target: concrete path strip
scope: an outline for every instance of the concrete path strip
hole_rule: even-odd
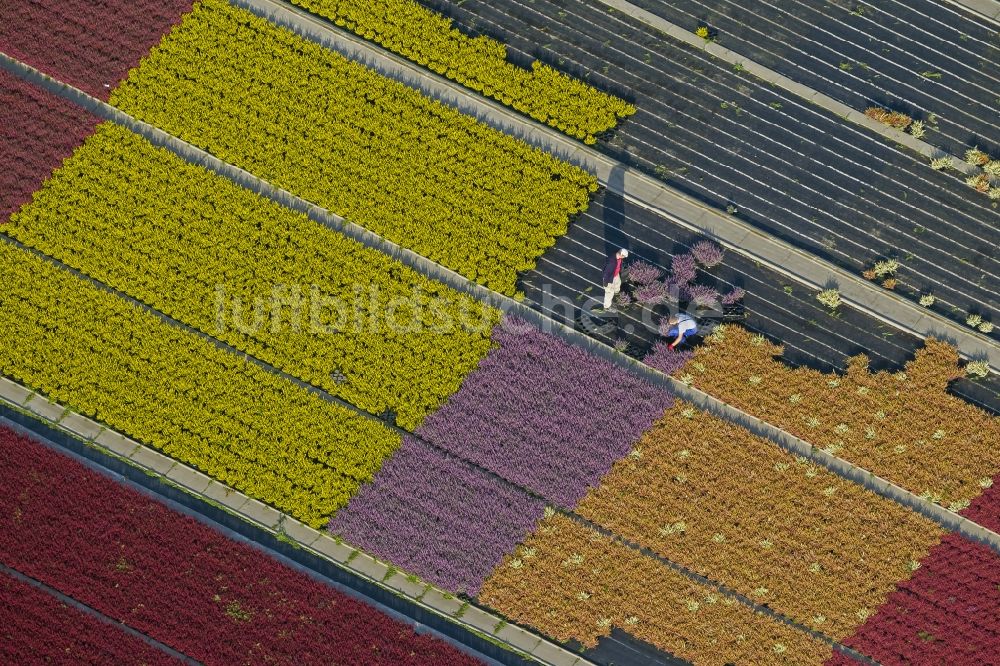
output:
[[[1000,28],[1000,1],[996,0],[942,0],[945,2],[968,10],[978,15],[978,17],[995,25]]]
[[[707,206],[665,184],[525,116],[481,96],[402,57],[340,29],[328,21],[281,0],[229,0],[233,4],[366,65],[379,72],[562,159],[579,165],[596,175],[606,188],[696,233],[708,237],[813,289],[839,288],[843,302],[873,317],[919,338],[934,337],[953,343],[965,358],[987,359],[993,371],[1000,373],[1000,345],[981,333],[957,324],[867,280],[763,232],[736,218]],[[683,41],[695,40],[695,45],[719,57],[725,56],[745,64],[744,68],[777,85],[782,78],[792,90],[823,106],[813,91],[694,35],[621,0],[600,0],[622,12],[629,8],[665,25],[656,28]],[[833,111],[920,152],[942,153],[924,142],[867,118],[864,114],[829,99]]]
[[[805,457],[839,475],[923,515],[947,529],[988,545],[1000,554],[1000,535],[938,505],[934,504],[859,467],[832,455],[768,423],[662,373],[585,334],[559,323],[549,316],[521,302],[493,291],[306,200],[279,188],[252,174],[220,160],[209,153],[130,116],[117,109],[0,52],[0,67],[18,76],[77,104],[98,116],[123,126],[190,163],[201,166],[283,206],[305,214],[318,224],[323,224],[368,247],[384,253],[425,276],[526,321],[540,330],[558,336],[567,342],[617,365],[655,385],[666,389],[697,408],[739,425],[794,454]],[[649,186],[648,181],[638,181],[641,186]]]
[[[192,494],[204,498],[282,538],[293,541],[298,546],[332,561],[337,565],[411,600],[455,623],[465,625],[495,641],[505,644],[514,652],[528,655],[533,660],[553,666],[592,666],[592,662],[532,632],[512,624],[480,607],[467,606],[449,594],[414,578],[319,530],[310,527],[240,492],[211,479],[202,473],[155,450],[112,430],[78,413],[60,406],[59,411],[34,417],[71,434],[172,482]],[[49,403],[48,399],[10,380],[0,377],[7,387],[0,400],[17,407],[36,401]],[[21,398],[21,392],[27,392],[28,398]],[[10,389],[14,386],[19,389],[16,393]]]

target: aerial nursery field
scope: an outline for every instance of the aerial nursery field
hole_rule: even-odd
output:
[[[0,656],[7,664],[27,664],[37,660],[47,663],[131,664],[151,666],[180,666],[181,661],[91,614],[65,604],[52,595],[5,573],[0,573],[0,622],[3,628],[0,632]]]
[[[582,76],[605,90],[632,90],[637,111],[613,135],[598,141],[598,148],[722,210],[731,210],[741,219],[858,274],[872,269],[876,261],[894,258],[900,263],[892,289],[914,300],[931,292],[937,299],[930,309],[964,324],[971,313],[995,322],[1000,303],[991,281],[1000,271],[998,212],[989,198],[972,190],[955,171],[934,171],[926,160],[902,151],[876,134],[847,122],[701,51],[673,41],[641,23],[588,0],[467,0],[461,3],[429,0],[426,4],[445,9],[461,28],[473,25],[503,40],[514,53],[560,63],[561,70]],[[988,126],[995,118],[994,96],[987,98],[994,112],[979,114]],[[996,140],[995,130],[983,133],[983,150]],[[645,3],[656,14],[666,3]],[[698,24],[692,18],[682,25],[694,32]],[[801,40],[798,32],[787,38],[793,46]],[[767,49],[772,40],[757,37],[757,42]],[[905,65],[924,71],[915,58]],[[728,46],[726,33],[719,33],[720,44]],[[945,28],[960,45],[959,33]],[[788,11],[783,3],[772,11]]]
[[[961,374],[956,349],[932,338],[900,372],[869,372],[865,355],[854,358],[845,374],[826,374],[806,368],[791,368],[780,361],[781,347],[734,325],[712,335],[682,372],[697,387],[830,452],[930,500],[960,512],[991,484],[1000,469],[1000,420],[946,392],[948,382]]]
[[[595,177],[506,135],[344,57],[219,0],[205,0],[148,55],[111,97],[112,104],[263,178],[498,291],[514,295],[516,274],[533,266],[536,258],[566,230],[571,217],[588,206],[589,194],[597,188]]]
[[[757,613],[708,586],[696,582],[642,554],[563,515],[550,513],[517,551],[508,556],[484,586],[480,599],[518,622],[524,623],[560,640],[576,640],[587,646],[595,646],[599,637],[608,635],[617,627],[679,657],[700,664],[818,664],[830,656],[833,649],[808,635]]]
[[[614,127],[619,120],[635,113],[635,107],[536,60],[529,71],[508,61],[505,44],[485,36],[469,37],[453,26],[449,19],[422,6],[413,0],[292,0],[297,4],[448,78],[500,102],[589,144],[596,143],[596,135]]]
[[[384,458],[399,446],[399,436],[380,424],[323,399],[190,332],[164,322],[161,318],[7,242],[0,244],[0,275],[8,286],[0,294],[0,329],[6,342],[0,349],[0,373],[46,394],[56,402],[72,408],[196,468],[217,479],[314,526],[321,526],[381,465]]]
[[[190,10],[193,0],[25,0],[5,0],[0,6],[0,50],[60,80],[71,84],[105,101],[116,86],[172,25],[180,21],[182,13]]]
[[[230,540],[214,530],[33,441],[0,429],[0,562],[139,631],[204,664],[265,663],[346,664],[473,664],[477,661],[432,636],[416,634],[413,629],[307,575],[274,560],[252,546]]]
[[[22,81],[5,71],[0,71],[0,166],[0,225],[6,222],[11,214],[30,199],[32,194],[50,174],[93,130],[99,120],[75,106]]]
[[[179,158],[118,126],[105,123],[45,185],[3,231],[20,241],[195,328],[332,393],[373,414],[392,410],[401,426],[411,429],[460,386],[461,380],[488,351],[490,332],[500,313],[424,277],[392,259]]]
[[[898,581],[907,579],[914,565],[941,539],[942,530],[926,519],[802,459],[797,458],[740,427],[680,403],[666,413],[577,507],[578,514],[783,614],[839,640],[847,635],[882,603]]]

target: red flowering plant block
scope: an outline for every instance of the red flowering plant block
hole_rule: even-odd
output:
[[[209,527],[33,441],[0,428],[0,561],[204,664],[279,663],[310,664],[474,664],[478,661],[433,636],[416,634],[412,628],[339,591],[281,563],[251,545],[235,542]]]
[[[192,6],[193,0],[17,0],[4,0],[0,5],[0,50],[55,78],[75,86],[103,100],[107,100],[112,90],[161,38]]]
[[[31,199],[32,194],[52,172],[97,127],[98,119],[70,103],[31,85],[4,71],[0,71],[0,225],[4,224],[14,212]],[[6,3],[0,3],[0,16],[5,11]],[[0,30],[3,30],[3,18],[0,18]]]
[[[910,580],[903,581],[877,612],[844,643],[888,666],[896,664],[947,664],[951,666],[980,666],[1000,663],[1000,556],[985,546],[970,541],[956,534],[950,534],[924,558]],[[827,663],[839,665],[855,662],[837,655]]]

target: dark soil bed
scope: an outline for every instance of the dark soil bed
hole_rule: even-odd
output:
[[[639,111],[598,144],[600,149],[718,208],[732,210],[743,220],[858,274],[879,259],[894,258],[901,262],[896,290],[912,298],[931,291],[938,299],[934,309],[960,322],[972,311],[992,319],[1000,303],[995,277],[1000,271],[1000,212],[956,176],[933,171],[920,159],[863,130],[689,47],[677,43],[594,2],[579,0],[467,0],[461,4],[439,0],[424,1],[453,17],[464,30],[489,34],[508,43],[513,57],[526,61],[536,57],[635,102]]]

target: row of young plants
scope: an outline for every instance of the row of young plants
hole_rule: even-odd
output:
[[[585,209],[598,181],[593,176],[325,48],[220,0],[204,0],[148,55],[111,97],[112,105],[162,129],[501,293],[514,295],[517,273],[532,267],[538,256],[566,231],[571,216]]]
[[[844,639],[882,603],[898,581],[908,578],[913,568],[940,539],[943,531],[925,518],[784,450],[736,425],[679,403],[654,425],[575,510],[601,526],[833,638]]]
[[[613,128],[619,120],[635,113],[635,107],[536,60],[529,70],[508,62],[505,44],[485,36],[469,37],[453,26],[451,20],[411,0],[293,0],[294,3],[439,74],[589,144],[596,144],[596,135]]]
[[[29,64],[57,79],[71,84],[100,99],[107,99],[112,90],[185,12],[190,10],[193,0],[103,0],[99,3],[88,0],[8,0],[0,5],[0,51]]]
[[[313,526],[320,527],[378,470],[384,458],[399,446],[399,436],[380,423],[325,400],[196,335],[169,324],[149,312],[5,241],[0,244],[0,277],[6,286],[0,293],[0,331],[5,342],[0,349],[0,373],[45,394],[55,401],[101,422]]]
[[[71,104],[16,78],[6,71],[0,70],[0,142],[0,225],[6,223],[11,214],[31,199],[32,194],[49,175],[93,130],[98,120]]]
[[[266,555],[256,547],[229,539],[213,529],[29,439],[0,429],[0,561],[204,664],[269,663],[336,664],[473,664],[477,661],[431,635],[417,634],[414,629],[331,587]]]
[[[181,662],[166,653],[90,614],[65,604],[54,596],[36,587],[4,573],[0,573],[0,622],[3,628],[0,638],[0,659],[9,664],[52,663],[81,664],[143,664],[147,666],[179,666]]]
[[[791,368],[779,359],[783,348],[739,326],[723,326],[710,336],[678,375],[681,380],[909,490],[954,511],[962,511],[988,486],[1000,470],[1000,420],[947,392],[949,382],[962,375],[956,348],[931,338],[901,372],[870,372],[864,354],[853,358],[845,374],[825,373],[805,367]]]
[[[479,599],[517,622],[527,624],[561,641],[575,640],[590,648],[616,627],[692,663],[719,666],[726,664],[820,664],[831,655],[832,648],[807,634],[754,611],[709,586],[693,581],[650,557],[550,509],[538,527],[502,564],[484,585]]]
[[[958,666],[976,666],[995,663],[1000,651],[1000,557],[987,547],[951,534],[932,550],[909,580],[902,581],[883,606],[845,642],[887,666],[899,664],[946,664]],[[846,662],[835,660],[833,664],[847,666]]]
[[[106,123],[36,192],[33,203],[14,216],[4,233],[189,325],[330,392],[375,415],[391,410],[401,426],[411,429],[453,392],[489,349],[490,332],[500,313],[425,277],[397,261],[181,159],[121,127]]]

